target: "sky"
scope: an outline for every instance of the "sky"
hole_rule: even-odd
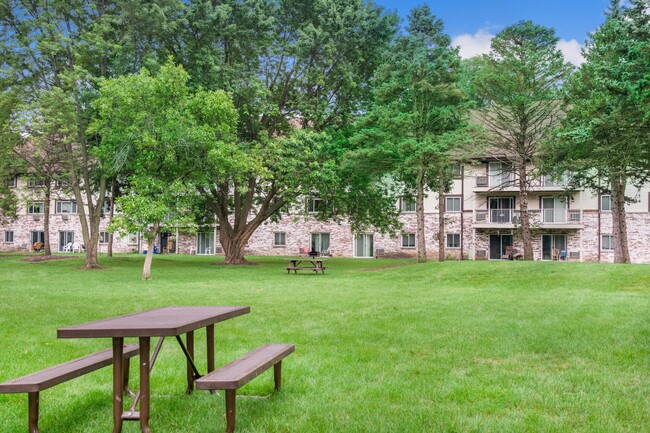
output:
[[[604,22],[605,12],[609,6],[611,0],[398,0],[375,0],[376,3],[391,11],[396,11],[404,20],[412,8],[425,4],[429,5],[433,14],[442,19],[445,24],[445,30],[452,38],[453,46],[460,46],[460,56],[466,58],[488,52],[491,38],[502,29],[521,20],[530,20],[537,24],[554,28],[559,39],[558,47],[564,52],[566,60],[577,65],[583,61],[580,51],[588,35]]]

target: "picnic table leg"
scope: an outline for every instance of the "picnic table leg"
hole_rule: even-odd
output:
[[[123,338],[119,337],[115,337],[112,339],[113,349],[113,412],[114,426],[113,433],[118,433],[122,432],[123,412]]]
[[[150,433],[149,421],[150,419],[150,337],[139,337],[140,355],[140,425],[143,433]]]
[[[215,370],[215,354],[214,331],[214,324],[206,326],[207,353],[207,374]]]
[[[38,427],[39,409],[39,392],[29,392],[28,395],[28,410],[29,412],[28,417],[28,421],[29,433],[39,433]]]
[[[194,359],[194,332],[190,331],[186,333],[186,345],[188,357],[186,358],[187,372],[187,388],[186,393],[191,394],[194,389],[194,369],[189,359]]]

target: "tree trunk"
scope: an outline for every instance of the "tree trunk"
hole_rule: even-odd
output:
[[[219,239],[225,255],[224,264],[233,265],[243,265],[251,263],[244,258],[244,249],[250,237],[258,226],[253,227],[251,231],[247,225],[247,230],[240,233],[235,233],[229,234],[227,224],[220,224],[219,229]]]
[[[116,191],[116,183],[114,178],[111,183],[110,209],[109,218],[109,225],[111,225],[114,214],[114,210]],[[113,257],[113,249],[114,233],[109,231],[109,236],[107,248],[107,257]]]
[[[51,256],[50,233],[49,235],[50,225],[50,211],[51,189],[50,181],[48,178],[45,189],[44,206],[44,252],[45,256]]]
[[[629,253],[626,220],[625,201],[626,177],[623,173],[618,175],[613,175],[611,181],[612,213],[612,233],[614,241],[614,262],[627,264],[631,263]]]
[[[520,213],[521,229],[523,245],[523,260],[532,261],[534,260],[532,243],[532,236],[530,224],[530,220],[528,210],[528,200],[527,177],[526,161],[523,161],[518,168],[518,181],[520,200]]]
[[[438,187],[439,209],[438,226],[439,224],[438,233],[438,252],[439,258],[437,259],[441,262],[445,260],[445,220],[446,204],[445,197],[444,168],[441,168],[438,177]]]
[[[417,231],[417,245],[418,263],[426,263],[427,261],[425,234],[424,202],[424,169],[421,168],[418,173],[417,180],[416,207]]]
[[[159,228],[159,224],[157,221],[153,226],[149,233],[147,246],[147,252],[144,263],[142,275],[142,280],[149,280],[152,278],[151,273],[151,268],[153,257],[155,241]]]

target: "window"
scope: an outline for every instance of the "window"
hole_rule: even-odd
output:
[[[286,246],[286,233],[284,232],[275,232],[274,234],[273,245],[276,246]]]
[[[403,212],[415,212],[416,210],[416,204],[414,198],[404,197],[400,199],[400,211]]]
[[[109,233],[105,231],[101,231],[99,234],[99,244],[108,244],[109,242]]]
[[[137,245],[138,243],[138,234],[136,233],[129,233],[127,236],[127,244],[130,245]]]
[[[557,197],[542,197],[543,221],[545,223],[564,223],[567,221],[568,207],[567,202],[565,198]]]
[[[64,214],[77,213],[77,203],[74,201],[57,201],[56,204],[56,213],[59,214]]]
[[[29,179],[28,182],[28,187],[33,188],[40,187],[44,187],[45,185],[45,180],[41,179]]]
[[[4,234],[4,242],[7,243],[13,243],[14,237],[14,232],[12,231],[5,231]]]
[[[613,251],[614,249],[614,239],[613,235],[611,235],[605,234],[601,236],[601,250],[606,251]]]
[[[10,188],[15,188],[17,185],[17,176],[12,176],[6,180],[6,186]]]
[[[214,255],[214,232],[212,231],[210,232],[201,232],[197,234],[197,251],[196,249],[198,255]]]
[[[309,198],[307,201],[307,212],[310,213],[315,213],[323,210],[324,204],[325,206],[325,202],[323,199],[317,198]]]
[[[31,202],[28,206],[28,214],[33,215],[39,214],[43,214],[44,212],[44,202]]]
[[[73,248],[74,238],[74,231],[59,231],[59,252],[72,252]]]
[[[355,257],[363,257],[368,258],[374,256],[374,240],[372,234],[360,234],[356,236],[355,243]]]
[[[610,211],[612,210],[612,206],[611,195],[607,194],[604,194],[600,196],[600,210],[603,211]]]
[[[108,215],[110,214],[111,206],[111,202],[110,198],[105,198],[102,207],[102,212],[104,215]]]
[[[489,187],[504,187],[511,183],[513,179],[512,172],[512,166],[510,163],[502,162],[490,162],[488,167],[489,173]]]
[[[461,197],[457,197],[449,196],[445,198],[445,208],[447,212],[460,212],[461,210]]]
[[[322,255],[327,255],[330,245],[330,233],[312,233],[311,238],[311,250],[319,253]]]
[[[446,247],[452,249],[459,249],[460,247],[460,234],[454,233],[450,233],[446,235]]]
[[[56,187],[60,189],[68,188],[69,186],[68,182],[61,180],[57,180],[55,183]]]
[[[33,245],[38,242],[44,243],[45,241],[44,231],[31,231],[30,234],[31,245]]]
[[[416,246],[416,242],[415,233],[403,233],[402,236],[402,248],[413,248]]]

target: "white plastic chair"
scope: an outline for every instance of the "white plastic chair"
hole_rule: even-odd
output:
[[[81,253],[81,244],[75,242],[75,243],[72,244],[72,252],[75,253],[73,252]]]
[[[66,244],[63,249],[63,252],[72,252],[73,247],[73,243],[69,242],[71,243]]]

